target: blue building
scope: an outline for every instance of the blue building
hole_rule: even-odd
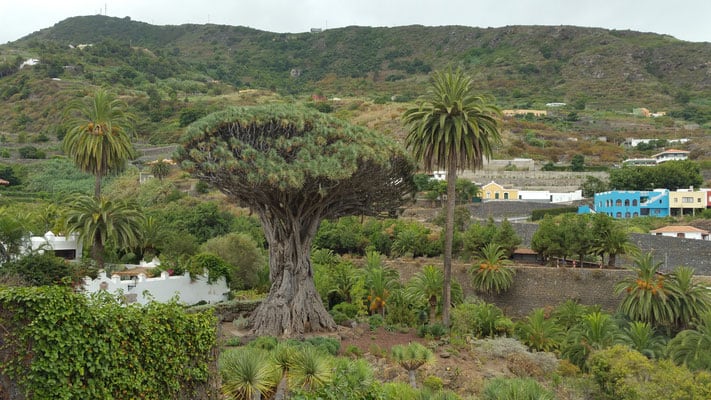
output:
[[[610,191],[595,194],[593,207],[596,213],[603,213],[615,218],[628,218],[642,216],[665,217],[670,215],[670,210],[669,191],[666,189],[659,189],[652,191]]]

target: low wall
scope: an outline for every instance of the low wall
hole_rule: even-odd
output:
[[[144,305],[153,300],[160,302],[167,302],[177,296],[179,302],[190,305],[202,302],[214,303],[226,300],[229,289],[223,276],[211,284],[207,282],[207,278],[202,276],[192,280],[189,273],[179,276],[171,276],[164,270],[160,277],[148,278],[143,274],[138,275],[136,279],[121,280],[117,274],[109,278],[102,271],[97,279],[85,278],[84,289],[87,293],[92,293],[105,290],[113,294],[122,294],[126,299],[127,304],[136,302]]]

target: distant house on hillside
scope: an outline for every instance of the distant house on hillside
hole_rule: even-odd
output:
[[[507,188],[493,181],[481,187],[482,199],[485,200],[509,200],[518,199],[518,190],[511,188]]]
[[[673,149],[669,149],[654,155],[651,157],[656,160],[657,164],[668,161],[676,161],[687,160],[690,153],[689,151]]]
[[[503,110],[502,113],[505,116],[510,117],[518,115],[521,115],[546,116],[548,111],[544,110],[519,109],[510,109],[508,110]]]
[[[669,205],[669,190],[665,189],[660,189],[653,191],[611,191],[594,194],[594,209],[596,213],[603,213],[615,218],[628,218],[641,216],[664,217],[669,216],[670,212]]]
[[[711,240],[711,238],[708,231],[691,226],[667,226],[655,230],[651,230],[650,234],[658,236],[662,236],[682,238],[690,239],[705,240]]]

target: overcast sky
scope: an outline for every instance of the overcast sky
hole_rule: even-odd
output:
[[[117,17],[129,16],[134,20],[160,25],[177,25],[187,23],[208,23],[249,27],[274,32],[304,32],[312,28],[334,28],[352,25],[365,26],[398,26],[416,24],[428,26],[459,25],[478,27],[498,27],[510,25],[569,25],[652,32],[671,35],[682,40],[698,42],[711,42],[711,0],[474,0],[148,0],[0,0],[0,44],[15,40],[73,16],[101,14]]]

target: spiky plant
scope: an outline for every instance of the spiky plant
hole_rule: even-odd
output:
[[[632,321],[627,327],[623,328],[618,341],[630,347],[651,359],[660,358],[663,354],[665,349],[666,343],[665,337],[656,334],[654,329],[648,322]]]
[[[278,380],[277,372],[270,360],[267,352],[263,350],[254,348],[240,348],[224,352],[220,355],[218,366],[222,379],[222,391],[229,399],[246,400],[259,400],[262,396],[272,392]]]
[[[294,358],[293,366],[291,370],[292,378],[296,385],[308,390],[317,389],[331,382],[332,378],[332,370],[330,357],[311,346],[302,346],[298,351]]]
[[[393,360],[406,370],[408,371],[410,385],[414,388],[416,388],[416,370],[422,366],[432,361],[434,358],[432,351],[419,343],[411,343],[407,345],[396,345],[391,348],[391,353]]]
[[[539,308],[534,310],[524,321],[517,323],[516,328],[516,334],[520,341],[527,345],[530,348],[539,351],[544,351],[548,352],[557,349],[564,338],[564,333],[554,319],[546,318],[544,309]]]

